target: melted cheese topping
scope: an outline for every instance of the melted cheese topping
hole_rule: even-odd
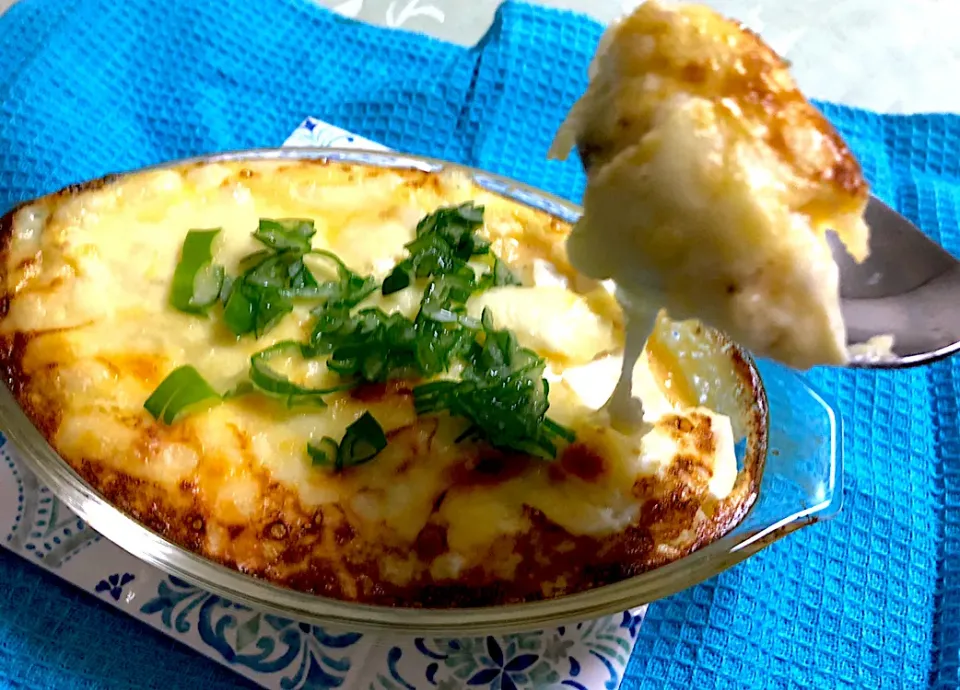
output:
[[[859,167],[833,127],[801,96],[781,59],[754,34],[705,7],[693,5],[665,6],[650,0],[605,33],[592,65],[590,86],[558,134],[551,154],[564,157],[576,143],[589,173],[583,215],[567,244],[573,265],[591,277],[614,280],[629,299],[640,341],[649,332],[658,309],[664,306],[675,319],[698,318],[758,354],[798,368],[847,363],[846,335],[840,308],[837,269],[824,234],[833,228],[855,258],[862,260],[868,254],[868,229],[862,218],[869,194]]]
[[[244,162],[177,168],[128,176],[94,190],[40,200],[15,214],[5,258],[8,311],[0,323],[0,336],[19,360],[6,359],[24,407],[62,455],[107,495],[151,525],[206,555],[276,580],[354,600],[376,596],[369,582],[405,585],[456,578],[472,569],[509,581],[525,554],[508,545],[536,533],[544,519],[572,537],[608,537],[637,524],[647,502],[679,491],[702,507],[666,543],[679,543],[731,495],[738,475],[732,420],[744,417],[733,395],[724,400],[709,388],[743,389],[728,353],[688,329],[684,347],[681,324],[662,323],[647,352],[631,370],[635,393],[643,398],[650,430],[643,434],[616,432],[601,405],[615,387],[623,360],[622,320],[610,294],[594,284],[581,292],[561,250],[568,229],[547,216],[478,190],[458,176],[319,163]],[[234,274],[241,258],[259,249],[251,235],[261,218],[308,217],[316,221],[315,245],[335,252],[355,271],[383,278],[401,258],[420,218],[438,207],[471,199],[486,206],[484,234],[526,285],[493,289],[470,299],[469,310],[491,309],[496,322],[546,359],[552,417],[576,429],[578,440],[554,464],[514,457],[489,474],[490,447],[456,441],[465,424],[447,417],[418,419],[404,393],[336,394],[327,409],[291,409],[259,395],[235,398],[166,427],[154,421],[141,406],[172,368],[191,363],[217,390],[226,390],[244,378],[252,354],[279,340],[309,338],[309,306],[300,306],[262,339],[232,337],[216,316],[202,318],[178,312],[167,304],[172,276],[188,229],[221,227],[214,258]],[[391,437],[389,445],[374,461],[337,475],[312,467],[305,451],[307,440],[341,436],[347,426],[369,409]],[[321,363],[288,359],[274,365],[298,383],[318,386],[336,379]],[[418,308],[420,291],[409,289],[385,298],[376,293],[366,303],[413,316]],[[418,548],[433,528],[443,530],[437,550]],[[311,266],[318,277],[328,277],[329,267],[319,261]],[[357,579],[358,562],[377,573]],[[684,358],[710,365],[682,366]]]

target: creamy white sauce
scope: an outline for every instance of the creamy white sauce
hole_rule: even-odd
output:
[[[644,417],[644,410],[642,400],[634,394],[634,382],[633,371],[643,352],[646,343],[655,326],[658,310],[655,306],[643,300],[630,299],[618,291],[617,298],[624,311],[625,319],[625,341],[623,361],[619,379],[608,403],[608,408],[612,425],[619,430],[628,431],[642,428]]]

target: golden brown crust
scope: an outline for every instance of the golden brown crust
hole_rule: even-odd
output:
[[[434,578],[424,569],[406,585],[394,585],[379,574],[383,557],[406,558],[411,544],[374,545],[365,540],[338,504],[306,509],[297,495],[251,461],[248,470],[259,486],[259,507],[254,518],[241,523],[227,519],[215,509],[217,450],[206,448],[186,424],[163,427],[143,415],[123,420],[136,437],[131,447],[144,458],[154,457],[156,448],[173,443],[195,450],[206,470],[180,483],[176,489],[122,472],[104,457],[66,455],[64,459],[105,499],[152,530],[180,546],[245,573],[298,590],[335,598],[388,606],[465,607],[524,602],[564,595],[615,582],[677,559],[725,534],[741,520],[755,498],[766,450],[766,404],[757,372],[739,350],[712,337],[729,351],[742,383],[741,401],[748,414],[750,444],[745,466],[730,497],[713,504],[711,519],[697,521],[697,534],[683,535],[706,503],[683,482],[637,481],[633,493],[646,502],[636,523],[618,534],[598,538],[572,535],[534,509],[526,509],[526,516],[535,528],[516,537],[503,536],[494,544],[491,557],[519,557],[523,563],[512,579],[497,578],[481,568],[466,569],[456,580]],[[4,379],[20,406],[49,442],[56,447],[61,420],[56,363],[28,374],[23,362],[33,340],[57,335],[18,332],[0,338],[0,365]],[[438,516],[448,491],[467,491],[508,481],[535,460],[510,456],[484,446],[471,446],[448,478],[448,489],[437,498],[430,517],[411,547],[420,561],[428,563],[448,550],[446,528]],[[605,471],[605,459],[591,448],[573,444],[550,470],[553,481],[564,481],[569,474],[587,481]],[[112,357],[102,363],[120,380],[136,379],[153,386],[163,378],[167,364],[147,357]],[[391,443],[410,448],[409,459],[430,452],[437,420],[422,419],[391,431]],[[366,404],[412,410],[409,385],[397,383],[354,390],[352,397]],[[6,276],[14,214],[0,218],[0,317],[6,316],[10,298]],[[49,206],[99,188],[113,180],[108,179],[71,187],[42,200]],[[437,184],[435,175],[411,171],[411,184]],[[670,473],[698,473],[695,459],[677,463]],[[240,428],[232,430],[238,449],[249,448],[250,440]],[[408,467],[402,464],[396,471],[401,480]],[[240,176],[249,179],[251,171],[240,170]],[[305,165],[327,165],[321,160]]]
[[[599,70],[600,76],[619,79],[616,85],[603,84],[612,91],[600,100],[577,141],[587,167],[601,167],[625,147],[641,140],[652,128],[656,105],[678,93],[708,100],[727,121],[765,144],[793,173],[799,183],[808,185],[815,193],[805,211],[815,216],[835,213],[863,207],[869,194],[860,166],[835,128],[801,93],[789,73],[787,64],[755,32],[700,5],[680,5],[671,9],[649,0],[610,30],[608,51],[596,59],[612,61]]]

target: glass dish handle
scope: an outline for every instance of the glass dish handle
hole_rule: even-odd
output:
[[[733,537],[735,541],[730,550],[740,560],[799,528],[836,516],[842,506],[842,422],[838,413],[801,375],[777,364],[761,361],[758,365],[768,397],[770,426],[768,440],[768,450],[757,502],[746,517],[724,540]]]

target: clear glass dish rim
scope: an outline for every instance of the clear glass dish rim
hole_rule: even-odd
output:
[[[434,636],[520,632],[619,613],[668,596],[713,577],[797,529],[836,515],[842,496],[841,418],[819,393],[796,374],[791,374],[808,392],[822,402],[830,417],[834,497],[748,534],[728,534],[674,562],[612,584],[550,600],[490,607],[442,609],[392,608],[342,601],[280,587],[203,558],[153,532],[106,501],[56,453],[26,416],[6,385],[0,386],[0,426],[30,471],[76,514],[107,539],[148,564],[230,600],[282,616],[355,631]],[[547,212],[569,223],[582,215],[578,206],[552,194],[501,175],[442,160],[399,152],[338,148],[287,147],[251,149],[195,156],[104,176],[106,180],[129,174],[198,163],[278,159],[330,159],[386,167],[414,168],[430,172],[455,169],[486,188],[491,184],[510,191],[512,200]],[[27,200],[1,216],[15,213]],[[752,506],[737,524],[749,518]],[[758,501],[763,475],[758,480]]]

